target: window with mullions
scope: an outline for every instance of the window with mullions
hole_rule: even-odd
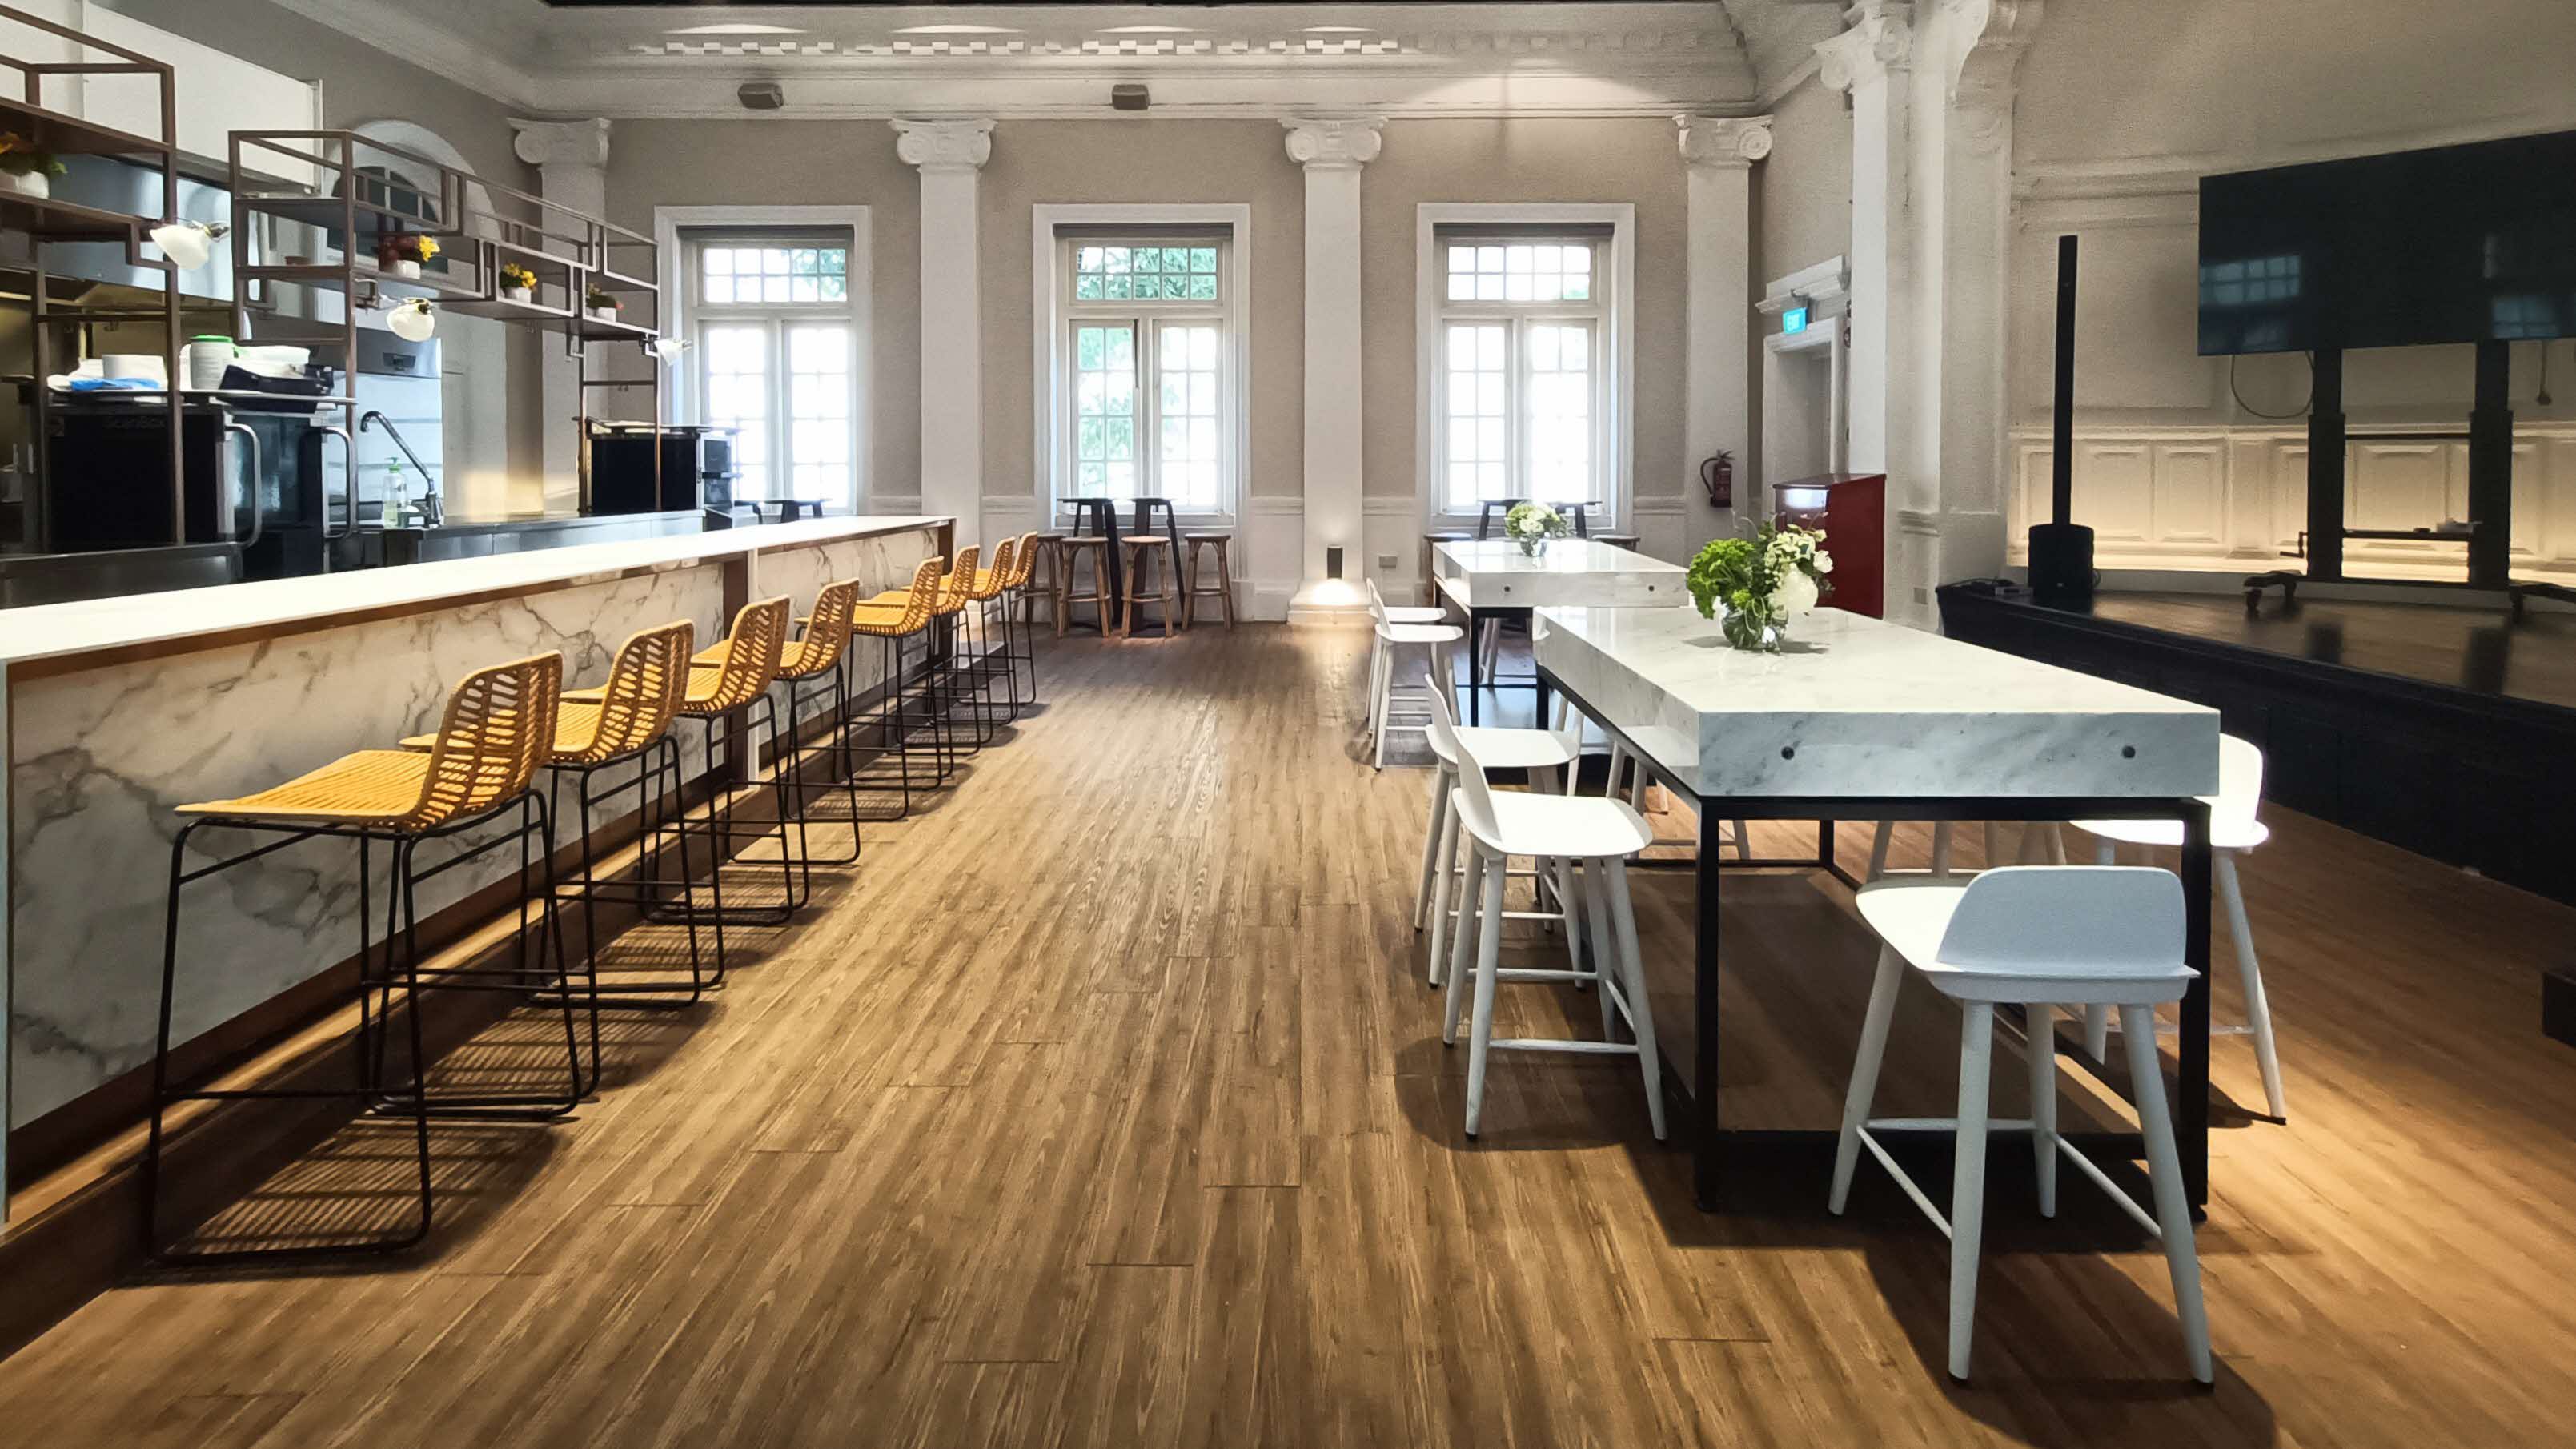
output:
[[[699,236],[691,239],[689,318],[705,422],[737,430],[736,457],[741,497],[814,499],[844,507],[855,506],[857,338],[850,295],[849,246],[845,233],[789,236]]]
[[[1221,279],[1225,241],[1195,238],[1153,242],[1068,236],[1061,249],[1068,285],[1061,290],[1058,366],[1072,403],[1064,419],[1065,497],[1167,497],[1184,513],[1231,512],[1234,490],[1233,419],[1240,404],[1232,339],[1235,302]]]
[[[1439,351],[1435,361],[1436,484],[1442,512],[1472,515],[1483,501],[1524,496],[1550,502],[1605,501],[1611,408],[1604,344],[1607,316],[1600,237],[1439,237]]]

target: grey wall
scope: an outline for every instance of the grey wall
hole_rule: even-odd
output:
[[[618,121],[611,130],[608,187],[610,220],[651,236],[657,206],[862,205],[869,207],[871,266],[866,435],[869,489],[876,494],[919,494],[919,191],[917,173],[895,155],[895,133],[882,121]]]
[[[1760,247],[1753,279],[1757,298],[1766,281],[1849,252],[1851,208],[1851,125],[1844,97],[1811,77],[1784,96],[1773,109],[1773,152],[1755,171],[1756,229]]]

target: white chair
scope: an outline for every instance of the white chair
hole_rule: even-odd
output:
[[[1489,1054],[1495,1049],[1633,1055],[1640,1061],[1653,1134],[1662,1140],[1666,1129],[1659,1058],[1624,863],[1652,842],[1652,831],[1626,802],[1614,799],[1519,792],[1496,794],[1485,780],[1486,764],[1458,737],[1445,692],[1436,692],[1430,729],[1459,763],[1455,807],[1471,847],[1466,898],[1475,908],[1461,910],[1451,945],[1450,978],[1443,1040],[1455,1044],[1473,940],[1473,1008],[1464,1130],[1471,1140],[1477,1135]],[[1499,961],[1507,864],[1513,855],[1553,860],[1561,899],[1572,901],[1579,869],[1590,938],[1590,970],[1501,969]],[[1531,1038],[1495,1040],[1491,1033],[1496,986],[1503,982],[1590,982],[1598,989],[1606,1039],[1617,1015],[1626,1018],[1634,1041]]]
[[[1458,816],[1455,804],[1459,766],[1452,747],[1436,729],[1428,737],[1439,763],[1432,782],[1430,810],[1414,924],[1418,933],[1428,922],[1432,931],[1426,977],[1434,988],[1443,985],[1444,950],[1450,924],[1465,904],[1451,905],[1458,847]],[[1570,782],[1578,755],[1575,739],[1557,731],[1490,727],[1456,727],[1452,733],[1487,770],[1518,768],[1532,772],[1533,788],[1538,770],[1558,770]],[[1505,918],[1560,922],[1565,926],[1570,957],[1577,953],[1578,920],[1569,893],[1556,887],[1559,910],[1546,910],[1546,899],[1558,876],[1547,859],[1535,859],[1530,871],[1506,871],[1506,878],[1531,878],[1536,898],[1531,912],[1505,912]],[[1426,692],[1440,694],[1438,686],[1426,677]]]
[[[1920,1209],[1951,1237],[1950,1374],[1968,1378],[1981,1232],[1986,1142],[1991,1127],[2031,1131],[2036,1156],[2040,1211],[2054,1217],[2057,1156],[2061,1151],[2163,1242],[2193,1375],[2204,1384],[2213,1376],[2197,1260],[2152,1024],[2155,1006],[2179,1000],[2195,973],[2184,964],[2184,902],[2178,880],[2160,869],[2017,866],[1991,869],[1962,881],[1912,876],[1873,883],[1857,893],[1859,912],[1883,942],[1848,1091],[1829,1198],[1832,1213],[1844,1212],[1860,1148],[1867,1147]],[[2056,1130],[2054,1004],[2117,1007],[2126,1025],[2131,1086],[2147,1153],[2155,1212],[2151,1217]],[[1964,1009],[1956,1119],[1869,1119],[1903,971],[1910,966]],[[2025,1005],[2032,1119],[1997,1122],[1987,1116],[1995,1006]],[[1873,1129],[1935,1129],[1955,1127],[1957,1146],[1950,1212],[1946,1218],[1871,1133]]]
[[[1385,602],[1372,576],[1366,583],[1373,606],[1392,622],[1403,624],[1436,624],[1446,622],[1449,616],[1446,609],[1439,606],[1397,605]]]
[[[2286,1103],[2272,1020],[2234,859],[2268,841],[2268,828],[2257,818],[2264,765],[2263,751],[2249,741],[2222,735],[2220,754],[2220,793],[2203,799],[2210,805],[2214,879],[2227,914],[2247,1009],[2247,1023],[2217,1028],[2223,1034],[2251,1034],[2271,1116],[2286,1118]],[[2179,849],[2182,843],[2182,824],[2174,820],[2088,820],[2073,823],[2099,840],[2097,858],[2102,865],[2116,864],[2118,844]],[[2098,1059],[2107,1053],[2110,1022],[2108,1010],[2093,1006],[2086,1013],[2087,1048]]]
[[[1397,730],[1425,734],[1428,723],[1397,725],[1391,719],[1397,712],[1428,719],[1429,703],[1412,701],[1413,687],[1397,687],[1393,682],[1401,663],[1401,651],[1409,647],[1423,650],[1426,673],[1436,678],[1444,672],[1443,649],[1464,639],[1465,631],[1455,625],[1396,622],[1372,584],[1369,603],[1375,635],[1372,659],[1368,729],[1373,745],[1373,768],[1383,770],[1387,735]]]

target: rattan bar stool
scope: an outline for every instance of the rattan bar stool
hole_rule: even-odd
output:
[[[1056,588],[1053,608],[1056,636],[1062,639],[1072,624],[1071,611],[1076,605],[1093,605],[1102,634],[1109,634],[1116,601],[1109,588],[1108,541],[1099,537],[1071,536],[1061,541],[1063,572]],[[1090,566],[1090,580],[1087,589],[1078,584],[1086,561]]]
[[[1033,547],[1034,533],[1003,540],[995,549],[992,566],[978,570],[968,596],[973,607],[960,616],[959,671],[974,685],[979,738],[988,744],[997,724],[1016,717],[1019,710],[1017,667],[1011,656],[1007,635],[999,642],[994,639],[997,624],[1007,632],[1008,606],[1005,594],[1018,573],[1021,553]],[[992,697],[997,677],[1001,682],[1004,698],[996,704]]]
[[[671,987],[651,982],[600,982],[597,907],[601,902],[630,904],[651,911],[668,907],[673,888],[684,898],[695,880],[689,857],[679,746],[671,728],[686,687],[695,625],[681,619],[638,632],[620,644],[605,685],[561,702],[546,759],[548,810],[562,819],[561,793],[568,778],[574,787],[581,875],[562,889],[561,898],[583,902],[587,995],[594,1031],[603,996],[619,1006],[649,1008],[690,1006],[725,976],[725,951],[720,912],[715,925],[712,972],[704,960],[695,916],[686,916],[689,985],[685,997],[670,996]],[[613,804],[634,791],[642,852],[635,876],[622,882],[599,879],[593,809]],[[663,872],[666,835],[677,847],[679,872],[674,883]],[[437,737],[427,734],[402,741],[406,749],[429,750]],[[720,875],[711,875],[711,889],[720,891]],[[604,772],[612,778],[605,789],[599,783]]]
[[[1069,535],[1062,532],[1048,531],[1034,534],[1035,546],[1030,557],[1023,561],[1022,624],[1034,624],[1035,609],[1042,603],[1049,609],[1051,623],[1056,613],[1056,594],[1065,569],[1064,544]]]
[[[452,691],[430,750],[363,749],[277,786],[245,796],[177,807],[186,820],[173,839],[140,1229],[146,1254],[164,1264],[305,1258],[394,1251],[420,1243],[432,1226],[435,1206],[429,1124],[432,1116],[560,1116],[576,1107],[597,1080],[584,1074],[555,904],[552,821],[543,796],[528,787],[549,745],[561,687],[562,655],[549,653],[477,670]],[[321,836],[357,841],[359,878],[358,1022],[351,1052],[355,1080],[345,1088],[220,1089],[172,1084],[171,1059],[183,888],[188,884]],[[419,1221],[407,1231],[346,1240],[255,1249],[163,1251],[159,1219],[165,1108],[178,1101],[357,1098],[376,1111],[413,1119],[418,1163]],[[561,1011],[569,1077],[563,1093],[431,1093],[419,1004],[430,989],[550,993]],[[514,841],[520,846],[522,901],[530,895],[531,845],[545,877],[537,928],[553,965],[531,959],[524,904],[516,967],[454,967],[424,980],[417,934],[417,886]],[[192,870],[186,864],[190,844],[204,828],[244,831],[275,838]],[[418,863],[419,846],[504,820],[515,810],[517,825],[424,869]],[[371,932],[371,845],[391,846],[384,947],[380,958]],[[388,1081],[386,1040],[393,1031],[396,992],[400,992],[409,1076],[401,1084]]]
[[[1181,621],[1185,629],[1195,622],[1196,600],[1214,596],[1220,601],[1221,615],[1227,627],[1232,629],[1237,621],[1230,569],[1230,533],[1194,532],[1183,535],[1187,552],[1185,586],[1183,590]],[[1203,551],[1214,551],[1216,580],[1212,587],[1200,582]]]
[[[989,729],[979,722],[970,741],[962,742],[954,732],[959,681],[967,646],[962,636],[967,604],[971,601],[978,575],[979,546],[961,549],[941,579],[931,613],[925,658],[930,725],[936,742],[948,751],[948,762],[952,767],[957,757],[976,754],[989,737]],[[909,591],[888,590],[867,602],[881,608],[909,604]]]
[[[944,587],[945,562],[937,557],[922,560],[908,589],[895,596],[900,602],[863,601],[853,608],[853,636],[882,641],[884,665],[875,709],[859,711],[853,718],[853,728],[872,728],[878,741],[880,762],[889,754],[895,759],[900,792],[896,820],[908,815],[915,783],[912,766],[916,757],[928,755],[930,775],[920,788],[934,788],[948,779],[954,762],[941,732],[928,728],[936,718],[935,670],[929,658],[933,647],[930,628]],[[917,671],[906,655],[916,640],[922,645],[922,661]],[[917,727],[929,741],[926,747],[913,744]]]
[[[734,924],[782,925],[808,902],[810,874],[801,867],[803,825],[796,791],[780,781],[781,819],[736,816],[733,799],[739,785],[753,782],[750,759],[778,760],[784,739],[770,687],[776,680],[789,626],[790,604],[786,595],[748,603],[737,612],[728,637],[692,659],[685,689],[674,718],[699,723],[707,778],[714,792],[703,827],[714,843],[713,868],[720,873],[743,826],[757,826],[756,834],[779,837],[783,895],[778,905],[700,907],[693,896],[653,912],[653,919],[667,922],[690,918]],[[565,695],[572,702],[598,702],[605,691],[588,688]],[[765,735],[767,748],[754,748],[754,734]]]
[[[734,813],[735,824],[778,828],[783,843],[789,826],[795,829],[794,864],[810,898],[812,865],[855,865],[861,850],[854,750],[848,736],[852,717],[844,665],[852,636],[851,626],[861,587],[856,580],[829,582],[818,592],[813,614],[793,621],[799,638],[783,646],[773,683],[787,687],[787,719],[770,764],[770,779],[778,794],[782,814],[755,816]],[[832,724],[820,748],[835,760],[850,816],[852,838],[847,854],[816,855],[808,838],[815,822],[804,813],[809,787],[804,774],[807,751],[798,732],[809,705],[820,703]],[[692,661],[694,669],[721,668],[730,658],[732,639],[700,652]]]
[[[1153,602],[1162,615],[1163,638],[1170,638],[1181,624],[1181,595],[1178,583],[1178,564],[1172,540],[1162,534],[1124,534],[1119,541],[1124,554],[1126,592],[1120,636],[1130,638],[1135,636],[1139,603]],[[1149,564],[1154,587],[1146,588]]]
[[[1014,705],[1014,719],[1022,709],[1037,703],[1037,683],[1033,630],[1028,619],[1028,602],[1042,586],[1034,580],[1036,563],[1049,535],[1029,534],[1022,536],[1022,545],[1016,557],[1013,577],[1004,585],[1003,633],[1006,658],[1014,670],[1013,692],[1016,699],[1018,687],[1016,673],[1022,664],[1027,669],[1027,693],[1024,701]],[[1021,621],[1015,637],[1011,624],[1012,604],[1017,603]]]

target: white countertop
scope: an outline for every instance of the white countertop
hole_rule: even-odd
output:
[[[1434,545],[1434,570],[1439,585],[1460,607],[1517,609],[1552,606],[1654,607],[1687,601],[1686,570],[1644,554],[1582,538],[1554,539],[1536,558],[1524,553],[1518,543],[1507,540],[1445,541]]]
[[[556,584],[934,526],[949,521],[939,517],[841,517],[531,551],[302,577],[0,610],[0,664],[282,626],[355,613],[432,607],[445,600]]]
[[[1686,605],[1677,608],[1543,609],[1536,616],[1535,645],[1538,662],[1670,768],[1710,796],[1966,798],[1984,796],[2175,797],[2216,793],[2219,724],[2217,711],[2103,679],[1834,609],[1821,609],[1794,624],[1786,650],[1768,655],[1729,648],[1718,626]]]

